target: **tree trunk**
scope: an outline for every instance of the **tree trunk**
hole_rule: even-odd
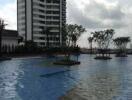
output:
[[[91,44],[91,48],[90,46],[91,52],[92,55],[92,42]]]
[[[49,47],[49,40],[48,33],[46,33],[46,45],[48,49]]]
[[[0,31],[0,58],[2,55],[2,49],[1,51],[2,47],[2,31]]]

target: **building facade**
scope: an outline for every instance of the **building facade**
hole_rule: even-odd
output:
[[[21,40],[20,36],[19,36],[17,31],[15,30],[3,30],[2,35],[1,33],[1,38],[2,42],[1,40],[2,46],[1,45],[2,49],[2,53],[6,53],[14,51],[14,48],[18,46],[19,44],[20,38]]]
[[[10,46],[10,47],[14,46],[18,46],[18,42],[19,38],[18,32],[14,30],[4,30],[2,33],[2,46]]]
[[[24,40],[27,41],[31,40],[37,43],[38,46],[46,46],[47,44],[47,39],[48,37],[49,45],[50,46],[57,47],[64,44],[62,39],[63,35],[62,28],[66,23],[66,0],[17,0],[17,23],[18,33],[23,35],[24,36]],[[47,34],[47,30],[49,31]]]

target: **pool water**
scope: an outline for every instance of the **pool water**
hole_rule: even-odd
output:
[[[31,58],[17,59],[13,59],[9,61],[0,62],[0,100],[59,100],[63,95],[71,97],[70,96],[76,100],[74,95],[72,96],[69,94],[75,94],[79,96],[81,100],[132,100],[132,56],[128,56],[127,58],[117,58],[113,56],[113,60],[103,61],[93,59],[94,57],[95,56],[85,55],[81,55],[80,54],[79,59],[81,61],[81,65],[71,66],[72,67],[66,66],[56,66],[51,63],[61,58],[53,57]],[[77,57],[73,57],[74,60]]]

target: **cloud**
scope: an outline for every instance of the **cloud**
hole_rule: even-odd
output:
[[[6,21],[4,22],[9,25],[6,26],[6,29],[12,29],[16,30],[17,28],[17,15],[16,17],[17,13],[16,15],[17,10],[16,7],[17,9],[16,4],[16,0],[13,0],[13,2],[7,3],[0,7],[0,18],[1,18]]]
[[[80,46],[84,46],[86,47],[88,46],[87,37],[88,37],[90,32],[97,30],[103,30],[107,28],[111,28],[115,29],[116,33],[115,37],[116,36],[131,36],[132,38],[132,1],[130,0],[67,0],[67,23],[78,24],[80,24],[84,26],[84,27],[89,31],[80,37],[79,42],[78,42]],[[8,25],[6,28],[11,29],[17,29],[17,16],[16,11],[17,13],[16,6],[16,0],[12,0],[12,2],[7,2],[0,6],[0,17],[1,17],[5,20]],[[11,0],[8,0],[9,1]]]
[[[101,30],[103,30],[107,28],[111,28],[115,29],[116,33],[115,37],[116,36],[131,36],[132,38],[132,28],[131,30],[132,24],[132,6],[131,8],[132,4],[131,0],[130,3],[128,0],[128,2],[127,2],[123,0],[88,0],[88,3],[84,3],[84,0],[82,4],[79,5],[81,6],[80,8],[76,0],[68,0],[68,19],[68,23],[75,23],[83,25],[86,29],[87,27],[88,32],[83,35],[79,40],[79,45],[81,42],[81,46],[83,45],[88,46],[87,40],[88,34],[89,36],[90,31]],[[82,0],[80,0],[81,3]]]
[[[81,24],[87,28],[106,28],[110,27],[119,28],[126,26],[125,25],[123,21],[123,19],[125,16],[125,15],[122,11],[120,6],[118,4],[116,5],[112,5],[114,6],[110,5],[111,6],[112,6],[111,8],[107,6],[102,3],[99,3],[93,0],[94,1],[90,1],[90,4],[86,4],[82,6],[84,6],[84,9],[80,9],[76,4],[69,5],[68,8],[69,6],[68,13],[69,11],[68,16],[69,21],[73,23],[77,23]]]

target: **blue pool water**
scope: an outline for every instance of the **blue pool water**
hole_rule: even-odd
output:
[[[71,66],[72,67],[64,66],[56,66],[52,64],[52,62],[60,58],[53,57],[47,58],[48,57],[38,58],[33,58],[17,59],[13,59],[9,61],[0,62],[0,100],[59,100],[60,96],[66,95],[67,92],[76,86],[80,87],[82,92],[93,93],[92,95],[94,95],[93,91],[90,91],[95,89],[98,91],[104,92],[107,91],[108,93],[106,99],[103,100],[105,100],[132,100],[132,56],[130,56],[126,58],[115,58],[113,55],[113,59],[108,61],[104,61],[94,60],[94,56],[86,55],[81,55],[80,54],[79,59],[81,61],[81,65]],[[108,96],[112,96],[111,99],[107,99],[109,97]],[[96,91],[95,92],[95,94],[99,94]],[[111,92],[109,92],[108,91],[109,88]],[[92,88],[87,88],[90,86]],[[102,100],[104,99],[97,99]],[[81,83],[82,85],[79,84]]]

